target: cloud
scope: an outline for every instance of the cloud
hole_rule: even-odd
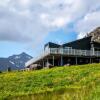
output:
[[[84,17],[82,20],[79,20],[76,26],[77,31],[79,34],[78,33],[78,38],[81,38],[91,31],[97,27],[99,27],[100,25],[100,11],[96,11],[98,12],[93,12],[89,13],[85,16]]]
[[[98,0],[93,0],[89,1],[91,0],[85,1],[85,0],[83,1],[87,3],[85,5],[86,11],[82,18],[81,19],[77,19],[79,20],[75,23],[74,27],[75,25],[74,29],[76,30],[77,34],[77,38],[81,38],[85,36],[86,34],[90,32],[97,27],[100,26],[100,1]]]
[[[28,42],[32,41],[35,45],[36,44],[42,41],[46,36],[48,34],[52,31],[56,31],[57,30],[60,28],[69,28],[67,27],[69,24],[73,24],[74,25],[74,29],[78,34],[78,38],[82,37],[89,31],[93,28],[100,25],[99,21],[98,21],[100,17],[100,0],[0,0],[0,41],[3,41]]]

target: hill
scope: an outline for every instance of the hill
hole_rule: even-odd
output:
[[[33,58],[29,55],[23,52],[24,53],[22,53],[18,55],[13,55],[7,58],[0,58],[0,71],[7,71],[7,70],[10,66],[11,70],[23,69],[25,65],[25,61],[26,62],[31,59]]]
[[[17,72],[1,73],[0,76],[0,97],[1,99],[10,100],[100,100],[100,64],[87,64],[89,65],[84,65],[64,67],[57,67],[50,69],[44,69],[36,71],[22,72]]]

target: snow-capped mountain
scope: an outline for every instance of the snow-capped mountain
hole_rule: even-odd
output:
[[[5,71],[10,67],[11,70],[15,70],[19,69],[19,70],[24,68],[25,64],[25,62],[26,62],[31,59],[33,58],[29,55],[23,52],[24,53],[22,53],[18,55],[13,55],[7,58],[0,58],[0,71]]]

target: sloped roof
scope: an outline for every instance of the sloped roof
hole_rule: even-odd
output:
[[[55,43],[49,42],[47,44],[46,43],[44,47],[46,47],[48,45],[50,47],[60,47],[61,45]]]
[[[81,39],[78,39],[78,40],[67,43],[63,44],[63,47],[71,47],[73,49],[79,49],[86,50],[90,50],[91,46],[91,36],[87,37],[85,37]]]

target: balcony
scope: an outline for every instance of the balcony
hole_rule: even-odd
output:
[[[100,51],[84,50],[75,49],[69,48],[49,48],[49,50],[47,50],[51,53],[49,54],[55,54],[66,55],[79,56],[93,56],[100,57]]]
[[[77,56],[82,57],[80,56],[89,57],[100,57],[100,51],[84,50],[73,49],[69,47],[65,48],[49,48],[45,50],[42,54],[37,57],[32,59],[25,64],[27,66],[31,64],[41,60],[45,58],[47,56],[51,54],[54,55],[59,55],[72,56]]]

